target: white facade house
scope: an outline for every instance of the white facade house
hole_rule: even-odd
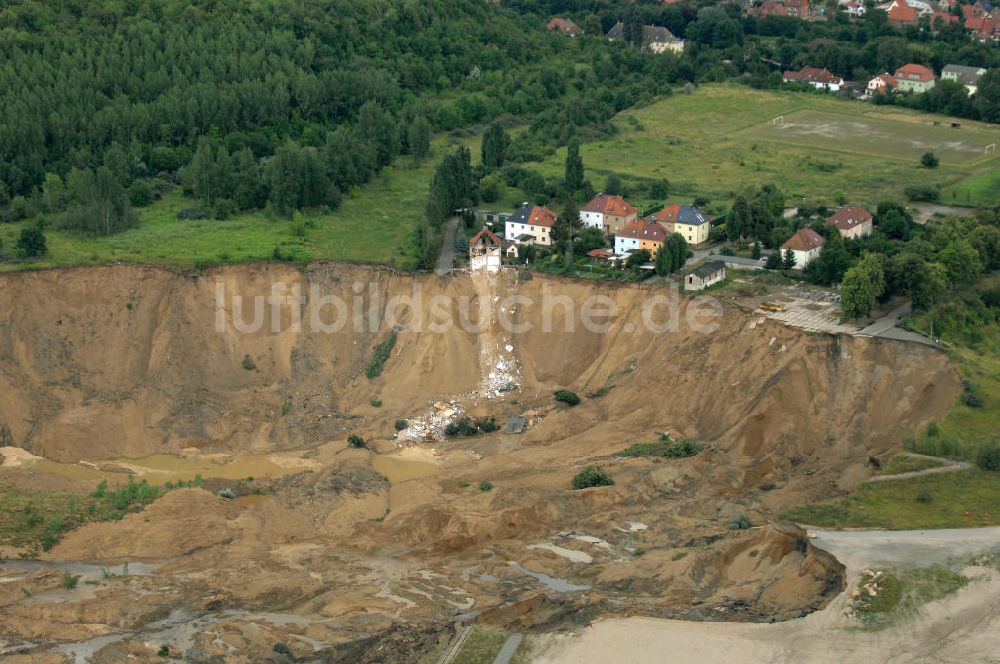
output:
[[[469,249],[470,271],[483,271],[492,273],[499,272],[501,268],[501,260],[502,240],[486,227],[470,240]]]
[[[624,255],[631,251],[638,250],[639,248],[639,239],[636,237],[631,237],[620,235],[614,237],[614,253],[620,256]]]
[[[551,237],[551,231],[557,217],[553,212],[544,206],[535,206],[526,202],[505,221],[504,239],[517,243],[528,243],[543,246],[550,246],[552,242]]]
[[[825,243],[824,237],[810,228],[803,228],[797,232],[782,245],[782,252],[791,250],[795,258],[795,269],[802,270],[813,260],[819,256]]]

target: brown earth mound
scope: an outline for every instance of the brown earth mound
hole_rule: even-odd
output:
[[[53,560],[172,559],[151,578],[117,580],[77,607],[141,596],[156,616],[180,604],[186,611],[281,611],[301,619],[287,640],[299,650],[353,643],[398,648],[401,623],[430,626],[461,617],[536,628],[608,613],[742,620],[785,618],[815,610],[841,589],[842,568],[796,533],[769,526],[738,532],[726,527],[737,511],[761,525],[792,504],[841,494],[868,476],[867,460],[898,447],[905,435],[944,415],[960,385],[947,356],[933,349],[877,339],[807,335],[723,303],[711,334],[686,326],[665,334],[648,329],[648,303],[664,289],[558,280],[415,275],[359,266],[245,265],[189,274],[126,266],[0,275],[0,428],[13,444],[50,459],[91,461],[187,450],[241,454],[309,447],[323,470],[262,482],[263,493],[227,501],[203,490],[175,491],[121,522],[90,525],[70,534],[49,553]],[[392,457],[394,422],[455,409],[479,417],[527,414],[528,432],[425,441],[437,456],[433,463]],[[305,315],[318,297],[337,295],[364,319],[394,297],[411,297],[417,289],[423,299],[375,328],[350,324],[335,334],[291,328],[293,309]],[[281,324],[246,334],[237,330],[233,319],[252,320],[252,311],[236,312],[231,296],[266,297],[278,281],[310,298],[280,305]],[[213,612],[200,619],[219,623],[199,636],[185,636],[183,646],[222,657],[263,617]],[[705,450],[688,459],[618,458],[616,453],[634,442],[653,442],[662,432],[703,441]],[[420,324],[442,310],[460,320],[464,300],[486,312],[482,334],[454,327],[438,333]],[[617,307],[603,332],[584,329],[579,305],[598,294]],[[569,480],[587,464],[600,464],[614,477],[615,486],[572,491]],[[46,614],[33,605],[0,627],[10,639],[35,639],[27,618]],[[369,380],[363,371],[393,329],[398,335],[380,376]],[[551,392],[563,387],[585,397],[575,409],[553,403]],[[501,316],[532,330],[508,334],[497,325]],[[351,433],[367,438],[370,450],[347,450]],[[677,311],[683,321],[696,305],[680,297]],[[372,468],[393,468],[391,483]],[[421,640],[441,629],[412,631]]]

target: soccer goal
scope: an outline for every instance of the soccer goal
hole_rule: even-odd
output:
[[[778,116],[772,119],[772,121],[771,121],[773,125],[777,125],[779,126],[784,124],[784,116],[782,115],[783,116]]]
[[[996,153],[996,148],[997,146],[995,142],[994,144],[990,144],[985,147],[984,154],[987,154]]]

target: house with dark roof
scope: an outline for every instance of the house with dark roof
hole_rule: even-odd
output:
[[[670,51],[679,53],[683,51],[685,40],[676,37],[669,29],[661,26],[645,25],[641,28],[643,34],[642,47],[657,54]],[[620,20],[608,32],[606,36],[609,41],[615,41],[624,39],[624,25]]]
[[[826,223],[836,227],[842,237],[846,239],[853,239],[869,235],[873,232],[873,217],[869,211],[857,205],[846,205],[827,218]]]
[[[684,291],[699,291],[724,280],[726,271],[726,265],[721,261],[710,261],[695,269],[686,276],[684,282]]]
[[[941,76],[941,80],[952,80],[961,84],[967,89],[970,97],[976,93],[979,80],[987,71],[986,68],[949,64],[942,69]]]
[[[552,245],[551,232],[558,216],[545,206],[537,206],[525,201],[506,221],[504,236],[507,240],[518,243],[528,243],[546,246]]]
[[[501,266],[501,252],[503,241],[488,228],[484,226],[469,242],[469,258],[471,271],[499,272]]]
[[[584,32],[573,20],[560,17],[557,17],[550,20],[546,26],[546,30],[550,32],[557,31],[562,34],[573,37]]]
[[[794,269],[804,269],[808,263],[818,257],[826,241],[824,237],[811,228],[803,228],[797,232],[783,244],[781,248],[783,252],[791,250],[795,259]]]
[[[638,210],[621,196],[600,193],[580,209],[581,221],[584,226],[596,228],[610,234],[616,234],[622,230],[626,224],[633,222],[637,219]]]
[[[840,77],[833,74],[824,68],[806,67],[797,72],[791,71],[787,71],[783,73],[783,82],[788,83],[807,83],[818,89],[824,89],[834,92],[838,92],[844,85],[844,80]]]
[[[913,63],[909,63],[897,69],[894,75],[897,85],[897,89],[902,92],[909,92],[920,93],[925,92],[933,88],[936,82],[935,74],[932,70],[925,66]]]

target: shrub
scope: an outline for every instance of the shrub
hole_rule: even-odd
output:
[[[940,194],[940,190],[936,187],[928,185],[910,185],[903,190],[908,200],[917,202],[922,201],[938,201]]]
[[[285,643],[279,642],[274,644],[273,649],[274,653],[290,656],[293,654],[290,648]]]
[[[684,439],[670,446],[664,451],[664,456],[672,458],[684,458],[696,455],[703,449],[703,445],[697,441],[690,439]]]
[[[131,186],[128,191],[128,195],[130,203],[134,208],[141,208],[150,205],[155,199],[155,193],[150,183],[145,180],[136,180]]]
[[[488,492],[492,491],[493,487],[492,483],[486,480],[482,480],[479,484],[479,487],[482,492]]]
[[[64,570],[62,578],[62,587],[67,590],[76,588],[81,575],[75,575],[71,573],[68,570]]]
[[[565,403],[570,406],[575,406],[579,404],[581,400],[579,396],[574,392],[565,389],[561,389],[554,392],[554,397],[557,402]]]
[[[255,363],[248,353],[246,354],[242,361],[242,365],[244,369],[248,371],[252,371],[257,368]]]
[[[161,645],[157,653],[158,656],[165,658],[170,656],[170,649],[168,645]]]
[[[928,426],[926,431],[927,437],[936,437],[939,435],[940,431],[938,424],[935,422],[931,422]]]
[[[355,434],[351,434],[348,438],[348,443],[350,447],[358,449],[366,447],[366,442],[364,438]]]
[[[597,466],[592,465],[585,468],[572,479],[572,487],[576,490],[594,487],[609,486],[614,484],[612,478],[602,469]]]
[[[47,241],[45,236],[41,229],[35,226],[22,228],[16,244],[19,253],[22,257],[31,258],[43,256],[47,253]]]
[[[475,436],[478,432],[478,428],[467,418],[461,418],[448,424],[445,428],[445,435],[449,437],[464,436]]]
[[[752,524],[748,516],[744,512],[739,512],[732,516],[729,521],[729,528],[734,530],[743,529],[748,529],[752,527]]]
[[[378,408],[382,407],[383,403],[380,399],[374,399],[370,401],[370,405],[373,407]]]
[[[489,433],[494,432],[498,430],[499,426],[493,416],[485,419],[477,421],[477,426],[478,430],[484,433]]]
[[[371,380],[379,376],[382,372],[384,364],[389,358],[392,350],[396,342],[397,335],[394,330],[382,343],[376,346],[372,359],[365,369],[365,374],[368,379]]]
[[[923,167],[930,168],[936,168],[939,164],[939,158],[932,152],[927,152],[922,155],[921,159],[921,163]]]
[[[282,416],[288,415],[291,410],[292,406],[291,401],[283,401],[281,409]]]
[[[976,462],[978,467],[983,470],[996,472],[1000,471],[1000,445],[994,444],[984,445],[980,450],[977,456]]]
[[[406,429],[409,425],[407,419],[397,419],[394,425],[396,431],[402,431]]]
[[[924,504],[928,504],[932,502],[933,498],[929,490],[923,489],[917,493],[916,498],[917,502]]]
[[[209,214],[207,210],[200,208],[184,208],[179,210],[176,214],[177,219],[184,220],[197,220],[209,218]]]

